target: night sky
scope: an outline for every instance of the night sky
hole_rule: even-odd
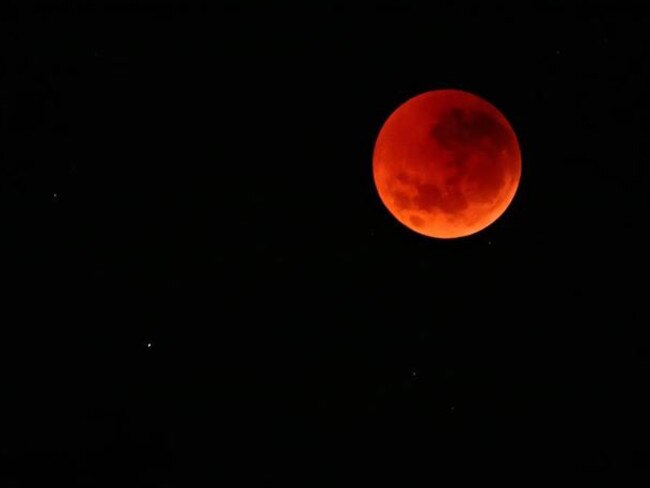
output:
[[[479,476],[484,480],[516,474],[525,484],[543,473],[570,472],[582,478],[602,473],[646,471],[650,466],[650,340],[647,297],[650,94],[650,18],[639,8],[593,2],[542,2],[534,9],[490,2],[376,2],[374,7],[350,7],[349,2],[307,3],[302,8],[246,2],[63,1],[32,7],[18,0],[0,6],[0,385],[0,487],[14,487],[376,486],[439,486],[443,480]],[[522,179],[513,203],[498,221],[478,234],[463,239],[437,240],[411,232],[390,215],[377,195],[372,176],[372,149],[381,125],[398,105],[423,91],[450,87],[475,93],[499,108],[517,132],[522,154]]]

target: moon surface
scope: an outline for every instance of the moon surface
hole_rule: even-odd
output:
[[[471,235],[489,226],[503,214],[515,196],[521,176],[521,153],[515,132],[507,120],[496,107],[476,95],[458,90],[445,89],[425,92],[406,101],[390,115],[380,130],[374,149],[373,158],[374,180],[381,200],[398,221],[419,234],[437,238],[456,238]]]

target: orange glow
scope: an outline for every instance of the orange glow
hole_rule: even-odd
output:
[[[423,93],[405,102],[392,113],[381,129],[374,148],[373,161],[374,180],[380,197],[387,208],[402,224],[423,235],[439,238],[455,238],[470,235],[480,231],[491,224],[503,214],[513,199],[518,187],[521,175],[521,155],[516,135],[505,117],[490,103],[472,94],[457,90],[437,90]]]

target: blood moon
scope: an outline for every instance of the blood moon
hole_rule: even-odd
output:
[[[409,99],[392,113],[381,128],[374,147],[373,160],[374,179],[380,198],[388,209],[402,224],[423,235],[439,238],[455,238],[475,234],[490,225],[502,215],[513,199],[518,187],[521,175],[521,155],[516,135],[509,123],[497,108],[481,98],[468,92],[448,89],[426,92]]]

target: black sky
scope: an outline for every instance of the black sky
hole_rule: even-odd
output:
[[[580,476],[648,469],[650,350],[647,328],[648,84],[650,80],[650,19],[639,8],[590,3],[550,2],[534,8],[437,2],[379,2],[363,9],[338,2],[294,8],[235,2],[93,2],[30,6],[18,1],[2,7],[0,22],[0,238],[2,409],[0,428],[0,486],[8,486],[254,486],[369,486],[385,481],[402,486],[432,485],[448,475],[500,474],[570,471]],[[522,182],[512,205],[499,221],[477,235],[458,240],[434,240],[407,231],[383,208],[374,188],[371,163],[374,140],[385,119],[403,100],[437,87],[464,89],[486,98],[503,112],[518,134],[523,156]]]

